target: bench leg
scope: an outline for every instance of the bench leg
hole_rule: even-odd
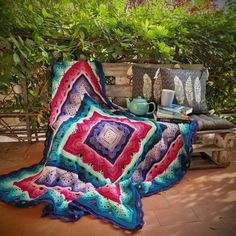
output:
[[[229,166],[230,164],[230,157],[229,155],[230,151],[213,151],[212,154],[212,158],[215,163],[220,166],[225,167]]]
[[[232,133],[216,133],[215,135],[214,144],[218,146],[216,147],[222,148],[225,150],[217,151],[213,151],[212,154],[212,160],[217,164],[221,166],[226,167],[229,165],[230,165],[230,151],[231,151],[234,144],[235,135]]]

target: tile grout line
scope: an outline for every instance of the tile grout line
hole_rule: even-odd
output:
[[[201,219],[192,206],[190,207],[194,214],[199,220],[199,222],[205,222],[201,220]]]

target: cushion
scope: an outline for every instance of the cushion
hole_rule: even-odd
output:
[[[206,69],[200,70],[171,69],[161,69],[162,89],[168,89],[175,90],[175,102],[182,105],[188,106],[193,108],[193,113],[198,114],[202,113],[204,114],[208,112],[205,95],[206,93],[206,82],[208,78],[208,72]]]
[[[159,75],[159,73],[160,69],[152,67],[148,68],[136,65],[133,65],[132,69],[133,71],[133,88],[132,93],[133,97],[141,96],[148,100],[153,100],[157,102],[159,102],[161,89],[161,79]]]
[[[236,125],[225,119],[219,117],[215,115],[209,115],[201,114],[199,115],[191,115],[190,118],[196,120],[198,124],[198,130],[210,130],[225,129],[232,128],[236,127]]]

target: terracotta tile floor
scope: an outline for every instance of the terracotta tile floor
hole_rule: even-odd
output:
[[[115,228],[110,224],[104,222],[91,216],[86,216],[74,223],[66,223],[60,220],[55,220],[40,217],[43,204],[27,209],[20,209],[12,207],[0,201],[0,236],[26,236],[31,235],[35,236],[42,235],[46,236],[77,235],[82,236],[87,235],[91,236],[122,235],[139,235],[182,236],[236,236],[236,152],[233,152],[231,157],[233,161],[231,165],[225,169],[214,169],[189,171],[183,180],[178,184],[166,191],[143,199],[143,204],[145,225],[141,230],[135,233],[131,233]],[[4,174],[22,167],[29,166],[39,161],[42,157],[43,143],[35,143],[31,145],[25,144],[0,143],[0,174]]]

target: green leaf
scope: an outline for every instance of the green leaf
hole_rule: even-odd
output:
[[[158,34],[160,36],[167,36],[169,32],[168,29],[165,28],[165,27],[158,25],[159,26],[155,26],[154,29],[157,35]]]
[[[18,54],[16,53],[13,54],[13,59],[16,65],[20,63],[20,58]]]
[[[171,48],[163,42],[158,42],[158,46],[161,52],[164,53],[169,53],[171,50]]]
[[[32,37],[35,43],[36,42],[38,44],[40,44],[44,42],[44,39],[41,37],[40,36],[38,33],[34,33]]]
[[[35,20],[37,26],[39,26],[43,25],[44,21],[43,17],[39,16],[41,15],[36,15],[34,20]]]
[[[145,32],[145,35],[148,40],[151,40],[155,38],[155,33],[153,31],[149,30]]]
[[[14,39],[16,38],[11,35],[10,38],[14,45],[19,49],[20,49],[20,45],[16,39]]]
[[[113,58],[116,59],[117,59],[117,55],[118,56],[116,52],[113,52],[112,55]]]
[[[29,4],[28,9],[32,12],[33,12],[33,8],[32,4]]]
[[[10,38],[15,46],[16,46],[19,51],[23,57],[27,59],[27,55],[22,49],[18,41],[12,36],[10,36]]]
[[[9,83],[11,81],[11,77],[1,76],[0,77],[0,86],[2,84]],[[3,86],[1,89],[0,87],[0,92],[2,88],[3,90]]]
[[[79,33],[81,41],[82,40],[84,40],[85,39],[85,35],[83,31],[80,31]]]
[[[44,18],[52,18],[55,17],[51,14],[47,12],[45,8],[42,8],[42,14]]]
[[[30,39],[26,39],[25,43],[27,47],[31,48],[35,46],[35,45],[34,41]]]

